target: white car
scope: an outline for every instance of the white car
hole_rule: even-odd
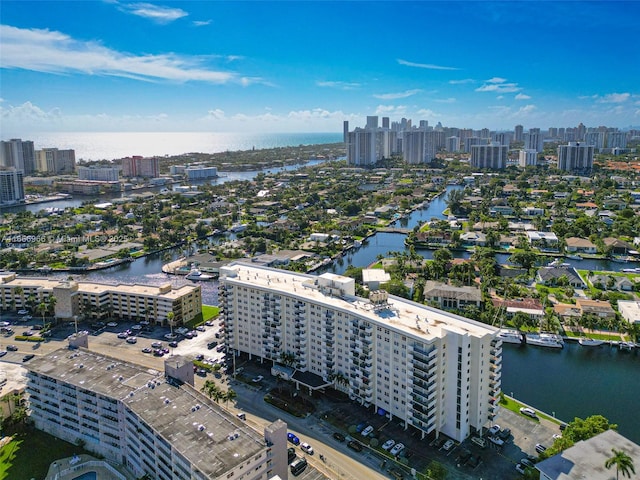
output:
[[[400,443],[397,443],[390,451],[391,454],[395,456],[395,455],[399,455],[405,447],[404,444]]]
[[[537,415],[536,411],[530,408],[526,407],[522,407],[521,409],[520,407],[520,413],[524,415],[528,416],[532,418],[538,418]]]
[[[442,448],[446,451],[449,451],[455,444],[456,443],[452,440],[447,440],[443,446]]]
[[[130,344],[135,344],[137,342],[137,338],[132,336],[126,339],[126,342]]]
[[[314,451],[311,445],[305,442],[303,442],[300,444],[300,448],[305,452],[310,455],[313,455]]]
[[[259,375],[255,377],[250,380],[254,383],[258,383],[262,381],[264,377],[261,375]]]
[[[362,436],[365,437],[372,433],[373,431],[373,427],[369,425],[369,426],[366,427],[361,433]]]
[[[523,475],[526,473],[526,467],[525,467],[519,463],[515,467],[516,471]]]
[[[107,323],[107,326],[110,327],[117,327],[118,325],[118,323],[116,322],[111,322]]]
[[[17,312],[19,316],[20,315],[24,315],[28,314],[28,311],[23,309],[22,309]]]
[[[497,437],[491,436],[493,437],[489,437],[489,441],[496,445],[497,446],[503,446],[505,442],[501,439]]]
[[[382,445],[382,449],[386,451],[390,450],[395,444],[395,442],[393,439],[389,439]]]
[[[501,427],[500,426],[496,424],[489,428],[488,433],[489,436],[492,436],[497,434],[501,429]]]

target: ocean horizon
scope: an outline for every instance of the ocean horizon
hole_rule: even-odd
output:
[[[40,132],[27,137],[18,137],[25,141],[33,141],[35,149],[52,148],[75,150],[76,161],[101,160],[110,160],[137,155],[146,157],[153,156],[168,156],[192,153],[217,153],[227,151],[234,151],[320,144],[342,142],[342,133],[267,133],[263,134],[245,133],[181,132]]]

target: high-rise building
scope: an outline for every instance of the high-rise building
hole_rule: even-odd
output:
[[[120,169],[116,167],[101,167],[91,166],[93,167],[78,166],[77,171],[79,180],[100,181],[119,181],[119,175]]]
[[[530,166],[537,166],[537,160],[538,154],[534,149],[526,150],[523,149],[519,151],[519,159],[518,165],[523,168]]]
[[[329,273],[314,276],[237,262],[220,269],[220,300],[226,329],[228,353],[234,356],[243,353],[260,361],[279,362],[285,355],[291,358],[293,381],[312,390],[333,387],[346,393],[352,399],[389,417],[401,419],[406,428],[415,428],[422,437],[436,431],[459,441],[480,430],[496,415],[499,403],[502,348],[497,329],[482,323],[390,295],[384,291],[373,291],[368,299],[356,297],[354,279]]]
[[[447,146],[446,150],[449,152],[458,152],[460,149],[460,138],[456,136],[452,136],[447,138]]]
[[[12,139],[8,141],[0,141],[0,167],[14,167],[18,170],[22,170],[25,175],[31,175],[35,170],[35,153],[33,141],[23,141],[20,139]]]
[[[562,145],[558,146],[557,154],[558,156],[558,169],[560,170],[578,173],[587,173],[591,171],[593,167],[594,147],[576,142],[569,142],[569,145]]]
[[[494,132],[491,136],[491,141],[499,144],[508,146],[512,143],[513,139],[513,134],[510,132]]]
[[[524,149],[526,150],[533,149],[537,152],[542,152],[543,150],[544,140],[543,136],[538,129],[532,129],[528,132],[524,136]],[[538,130],[538,132],[534,131]]]
[[[481,169],[505,169],[508,156],[508,146],[494,143],[486,145],[475,145],[471,146],[471,157],[470,162],[471,166]]]
[[[390,127],[389,123],[390,121],[389,117],[382,117],[382,128],[389,129]]]
[[[127,478],[143,478],[185,480],[242,479],[251,480],[266,480],[274,477],[287,478],[287,425],[281,419],[267,426],[262,436],[194,388],[192,360],[176,355],[165,360],[164,373],[81,348],[73,351],[60,349],[34,359],[28,363],[27,383],[30,417],[36,428],[74,444],[83,443],[87,449],[108,461],[120,464],[128,471]],[[108,478],[126,478],[120,474]]]
[[[589,146],[593,146],[597,150],[604,148],[605,140],[605,133],[598,131],[594,131],[585,133],[584,138],[584,143]]]
[[[627,139],[628,137],[626,132],[611,132],[607,134],[607,148],[627,148]]]
[[[556,127],[550,127],[548,130],[548,137],[552,139],[554,139],[558,138],[558,128]]]
[[[580,142],[580,141],[584,140],[585,132],[586,134],[586,129],[585,125],[582,124],[584,123],[580,123],[576,129],[576,141]]]
[[[483,139],[479,137],[467,137],[464,141],[464,152],[469,153],[471,152],[471,147],[475,145],[483,145],[488,143],[486,139]]]
[[[343,124],[343,141],[346,145],[348,141],[349,127],[349,121],[344,121]]]
[[[366,128],[369,129],[377,129],[378,127],[378,116],[367,116],[366,121]]]
[[[517,125],[515,126],[514,135],[514,141],[519,142],[523,141],[524,137],[523,138],[524,131],[524,127],[521,125]]]
[[[147,158],[139,156],[135,156],[131,157],[126,157],[122,159],[122,173],[123,177],[134,177],[155,178],[159,177],[159,159],[156,157]]]
[[[43,148],[45,149],[35,151],[36,163],[36,167],[38,171],[50,174],[58,175],[59,174],[70,174],[75,172],[75,151],[71,149],[64,150],[60,150],[57,148]]]
[[[446,146],[444,132],[440,131],[420,129],[413,129],[404,132],[403,141],[403,158],[405,162],[413,164],[428,163],[435,159],[438,152]]]
[[[363,129],[358,127],[353,131],[348,133],[347,150],[347,159],[349,165],[360,166],[367,166],[375,164],[379,159],[376,150],[375,130]]]
[[[0,167],[0,204],[7,205],[19,203],[23,203],[25,200],[23,181],[24,175],[23,171],[12,167],[4,169]]]

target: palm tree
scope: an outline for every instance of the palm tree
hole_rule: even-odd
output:
[[[48,305],[43,301],[44,302],[41,302],[37,305],[36,310],[40,313],[41,313],[43,321],[43,330],[45,327],[45,315],[48,309]]]
[[[228,389],[223,395],[223,399],[225,403],[226,406],[229,401],[234,401],[236,397],[237,399],[237,393],[232,389]]]
[[[173,336],[173,329],[174,325],[175,313],[172,311],[171,311],[167,313],[167,321],[170,327],[172,338]]]
[[[619,477],[619,473],[622,472],[623,476],[626,477],[631,478],[631,473],[635,474],[635,468],[633,463],[633,459],[623,451],[612,448],[613,456],[606,460],[605,467],[608,469],[615,465],[616,471],[616,479],[620,478]]]

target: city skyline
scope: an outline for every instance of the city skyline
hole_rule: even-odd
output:
[[[420,119],[462,128],[512,129],[517,123],[529,127],[608,125],[623,128],[640,124],[640,93],[636,82],[640,74],[633,39],[640,12],[640,2],[455,2],[455,6],[445,2],[170,2],[146,3],[112,0],[97,2],[35,2],[3,2],[0,36],[1,128],[4,136],[28,137],[38,131],[140,131],[317,132],[339,131],[343,120],[362,125],[367,115]]]

